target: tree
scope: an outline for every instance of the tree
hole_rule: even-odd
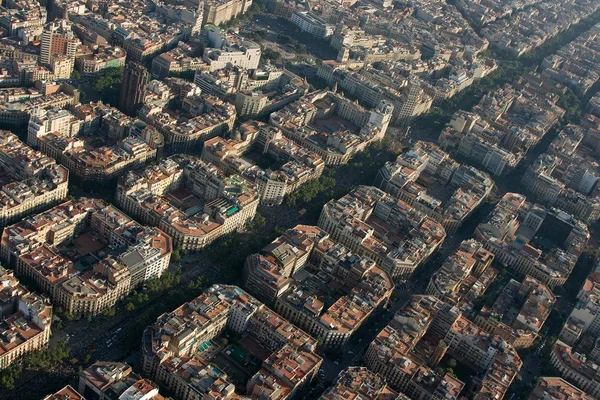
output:
[[[109,68],[105,70],[104,74],[96,79],[93,85],[94,90],[100,94],[103,102],[111,105],[116,106],[120,98],[121,85],[123,77],[124,67]]]
[[[261,215],[262,214],[257,213],[252,221],[249,221],[247,226],[248,230],[252,230],[260,228],[264,226],[266,222],[265,218]]]
[[[284,44],[289,44],[293,42],[293,39],[289,36],[284,34],[280,34],[276,37]]]
[[[135,305],[133,303],[129,302],[125,305],[125,310],[128,312],[133,312],[135,309]]]
[[[79,80],[81,77],[80,73],[78,72],[80,71],[74,70],[73,71],[71,75],[71,79],[74,80]]]
[[[6,390],[14,390],[16,382],[20,377],[22,370],[21,366],[13,364],[3,371],[0,376],[0,385]]]
[[[102,314],[107,317],[113,317],[116,315],[116,311],[114,307],[110,307],[110,308],[105,309]]]
[[[563,118],[565,123],[571,123],[578,124],[581,119],[581,104],[579,99],[571,89],[567,89],[566,93],[559,98],[557,105],[565,110],[565,114]]]
[[[26,355],[24,359],[24,364],[31,368],[38,368],[44,370],[49,370],[54,368],[70,356],[70,349],[66,341],[61,341],[56,343],[53,347],[32,352]]]
[[[189,81],[194,81],[195,71],[191,70],[184,70],[186,71],[171,72],[168,74],[172,77],[179,78]]]
[[[180,249],[176,248],[177,249],[174,249],[171,255],[171,259],[174,261],[180,261],[181,259],[182,258]]]
[[[303,44],[298,44],[294,45],[294,50],[299,54],[306,54],[307,52],[307,46]]]
[[[200,275],[196,280],[192,280],[188,285],[188,289],[203,289],[210,285],[210,281],[206,276],[202,275]]]
[[[277,61],[281,59],[281,54],[277,51],[273,50],[269,48],[266,48],[262,53],[262,57],[265,59],[273,61]]]
[[[457,361],[455,359],[451,358],[452,359],[449,359],[447,364],[448,366],[448,367],[452,368],[456,368],[457,364]]]

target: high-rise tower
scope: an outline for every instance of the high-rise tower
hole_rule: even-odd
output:
[[[70,25],[67,21],[62,20],[57,22],[52,22],[46,25],[42,33],[40,45],[40,53],[39,62],[43,65],[50,65],[53,57],[56,55],[65,56],[74,61],[77,49],[82,44],[75,36]]]
[[[129,115],[134,116],[143,103],[143,98],[146,84],[148,80],[148,73],[144,66],[138,63],[129,62],[125,67],[121,89],[120,106],[121,111]]]

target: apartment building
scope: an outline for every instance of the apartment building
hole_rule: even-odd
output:
[[[249,291],[274,305],[274,310],[293,323],[321,340],[323,346],[332,349],[340,349],[345,346],[352,335],[375,313],[387,304],[394,286],[389,275],[376,266],[374,262],[353,254],[329,239],[328,234],[317,227],[298,225],[264,248],[260,254],[248,256],[244,269],[244,282]],[[329,285],[339,285],[341,290],[328,292],[319,289]]]
[[[131,367],[127,363],[99,361],[80,371],[77,392],[88,399],[107,400],[117,397],[118,398],[152,400],[163,400],[164,398],[158,394],[158,387],[150,381],[142,378],[137,374],[133,372]]]
[[[323,39],[330,37],[334,32],[335,26],[327,22],[313,12],[307,11],[301,11],[292,13],[290,21],[299,27],[302,31]]]
[[[576,383],[576,386],[593,398],[600,396],[600,375],[598,371],[600,367],[593,362],[587,359],[585,355],[576,352],[568,345],[559,340],[554,345],[550,354],[550,363],[559,373],[562,378]]]
[[[57,204],[67,198],[69,173],[63,166],[57,164],[54,159],[32,149],[19,140],[17,136],[7,131],[0,131],[0,167],[5,175],[5,179],[0,196],[0,225],[5,226],[18,220],[29,214]]]
[[[71,400],[87,400],[69,385],[68,385],[53,394],[48,395],[43,398],[43,400],[61,400],[67,398]]]
[[[330,91],[320,91],[311,93],[288,105],[281,110],[270,114],[270,124],[281,129],[286,137],[321,156],[327,165],[339,165],[347,163],[356,153],[362,150],[371,143],[382,139],[391,121],[394,107],[388,101],[382,101],[375,109],[370,111],[344,97]]]
[[[523,82],[513,86],[507,85],[483,96],[471,112],[458,111],[438,138],[438,142],[443,149],[466,157],[493,174],[498,176],[517,166],[532,147],[542,139],[566,112],[556,105],[559,97],[552,88],[548,89],[535,88]],[[531,115],[534,122],[521,116]]]
[[[486,249],[494,253],[497,261],[503,263],[521,276],[529,275],[544,284],[550,286],[563,285],[569,276],[590,235],[585,225],[565,212],[554,208],[547,209],[539,205],[527,202],[524,195],[513,193],[507,193],[491,212],[479,225],[475,231],[474,237],[483,243]],[[543,243],[554,243],[549,247]]]
[[[593,224],[600,216],[600,199],[598,195],[598,181],[600,177],[600,166],[595,162],[596,150],[595,140],[600,128],[594,116],[587,115],[580,125],[567,125],[552,142],[547,152],[543,154],[531,165],[523,176],[521,182],[528,187],[533,196],[541,203],[550,206],[556,206],[573,215],[588,224]]]
[[[176,48],[159,55],[152,60],[151,71],[151,75],[161,78],[165,78],[174,73],[193,71],[200,71],[206,69],[206,64],[201,57],[193,57],[191,56],[193,49],[188,45],[182,42],[179,42]]]
[[[82,77],[96,77],[103,74],[108,69],[121,67],[125,65],[126,57],[126,52],[121,48],[117,46],[110,46],[102,46],[93,51],[86,51],[82,50],[78,51],[75,60],[75,66],[80,73]]]
[[[189,153],[200,148],[205,141],[218,136],[223,136],[232,130],[236,117],[235,107],[231,104],[210,95],[193,95],[182,100],[181,110],[176,112],[166,109],[159,109],[143,118],[147,124],[155,128],[164,136],[166,149],[171,153]]]
[[[574,345],[586,332],[597,337],[600,333],[600,311],[599,307],[600,301],[600,274],[596,269],[588,275],[577,296],[577,300],[568,320],[561,332],[559,337],[565,343],[569,345]]]
[[[365,361],[368,369],[385,377],[390,385],[412,397],[427,399],[446,398],[452,399],[457,398],[459,394],[472,396],[476,399],[485,399],[488,393],[493,395],[498,399],[502,399],[523,364],[514,348],[497,337],[492,338],[479,329],[456,309],[448,307],[441,301],[432,296],[416,295],[409,302],[379,334],[370,345],[365,355]],[[449,354],[459,361],[475,368],[478,372],[467,392],[462,392],[465,384],[456,378],[433,371],[445,354]],[[428,340],[423,340],[426,334]]]
[[[59,306],[76,316],[93,316],[113,306],[119,300],[126,296],[132,288],[144,281],[160,277],[168,266],[173,247],[171,237],[156,228],[145,228],[103,200],[84,198],[63,203],[45,212],[32,216],[4,229],[0,249],[2,260],[14,267],[17,273],[30,279]]]
[[[178,398],[184,400],[200,398],[210,393],[224,397],[237,397],[230,376],[212,361],[231,354],[231,347],[222,348],[218,344],[219,337],[227,330],[244,336],[241,341],[234,344],[236,351],[241,351],[249,343],[253,343],[254,349],[261,349],[262,359],[256,373],[250,374],[245,382],[247,396],[253,397],[266,396],[273,399],[290,399],[313,380],[323,361],[315,352],[317,341],[272,311],[242,290],[234,286],[214,285],[198,297],[175,310],[159,317],[156,322],[147,328],[142,339],[142,368],[143,372],[165,386]]]
[[[446,234],[441,225],[404,201],[396,199],[375,187],[361,186],[336,201],[332,200],[325,204],[319,218],[318,226],[330,234],[332,239],[346,247],[358,255],[372,260],[395,280],[404,280],[411,276],[421,263],[425,261],[444,241]]]
[[[252,4],[252,0],[210,0],[204,2],[203,15],[203,26],[211,24],[217,26],[241,15],[247,12]]]
[[[67,110],[60,108],[53,108],[47,109],[41,108],[34,111],[29,121],[27,129],[27,144],[38,149],[39,145],[38,139],[50,133],[58,133],[66,137],[73,137],[79,134],[81,127],[81,122],[71,113]]]
[[[225,176],[212,164],[207,164],[193,156],[177,155],[161,161],[158,165],[153,165],[143,170],[130,172],[120,179],[117,187],[116,198],[117,204],[129,213],[148,224],[159,227],[172,237],[175,246],[187,250],[196,251],[203,248],[218,238],[235,230],[243,230],[246,224],[254,218],[259,200],[253,185],[237,175]]]
[[[202,151],[202,160],[214,164],[227,174],[240,174],[256,186],[260,199],[261,204],[272,206],[281,204],[285,197],[309,181],[320,177],[324,169],[325,164],[320,156],[289,139],[284,137],[280,129],[257,121],[249,121],[241,124],[239,128],[232,134],[230,139],[225,139],[218,137],[206,141]],[[251,150],[270,156],[282,165],[279,169],[266,171],[257,166],[251,164],[240,156]]]
[[[2,285],[0,289],[0,316],[2,320],[0,327],[0,371],[8,368],[12,363],[16,362],[29,353],[43,349],[48,345],[51,331],[52,313],[52,307],[46,298],[30,292],[24,287],[14,275],[13,271],[0,267],[0,281]]]
[[[237,67],[249,70],[258,68],[261,55],[261,47],[256,43],[234,33],[226,32],[215,26],[210,26],[203,29],[207,39],[207,44],[202,58],[208,67],[208,71],[214,71],[229,67]]]
[[[458,399],[458,395],[464,387],[464,383],[446,374],[438,374],[414,356],[412,351],[419,342],[434,318],[435,309],[442,305],[434,297],[424,297],[414,298],[377,336],[369,346],[365,355],[365,364],[369,370],[385,378],[390,386],[413,398],[413,396],[420,396],[417,398],[433,399],[433,393],[438,391],[449,399]],[[429,397],[425,394],[429,392]]]
[[[42,153],[52,156],[68,169],[72,177],[84,185],[97,184],[107,184],[112,182],[126,171],[143,166],[156,158],[157,149],[145,143],[140,137],[130,136],[118,141],[115,145],[95,148],[89,144],[95,140],[91,136],[65,137],[56,133],[50,133],[38,139],[39,147]]]
[[[375,186],[406,202],[438,222],[442,224],[447,233],[455,233],[462,223],[488,196],[494,187],[494,183],[488,174],[469,166],[460,165],[436,145],[431,143],[418,141],[410,150],[399,155],[395,162],[387,162],[379,171],[375,180]],[[434,189],[432,194],[428,193],[427,188]]]
[[[39,60],[42,65],[51,65],[53,58],[59,55],[65,56],[74,62],[77,49],[82,44],[73,32],[71,24],[65,20],[61,20],[59,21],[51,22],[45,27],[41,37],[40,50],[40,58]]]
[[[8,36],[17,36],[21,32],[28,29],[42,29],[47,20],[48,14],[45,7],[38,2],[31,0],[18,0],[5,3],[5,6],[0,7],[0,27],[6,30]]]
[[[530,276],[526,276],[522,283],[511,278],[491,307],[483,306],[474,321],[477,325],[494,336],[498,336],[517,349],[529,348],[533,345],[550,313],[557,298],[548,287]],[[513,316],[509,310],[518,308],[518,313]]]
[[[27,125],[31,115],[39,109],[52,108],[60,108],[77,103],[80,96],[77,91],[61,91],[52,94],[32,93],[27,89],[26,99],[14,98],[9,92],[0,102],[0,122],[20,128]],[[22,93],[22,89],[17,90]]]
[[[475,308],[475,303],[487,290],[498,274],[497,270],[491,266],[494,259],[494,254],[485,249],[481,243],[473,239],[469,239],[462,242],[457,250],[445,259],[439,270],[432,276],[426,289],[426,294],[430,295],[442,300],[449,305],[458,307],[462,312],[467,313]]]
[[[319,400],[333,400],[341,398],[354,399],[374,400],[383,398],[393,400],[410,400],[407,396],[401,393],[396,392],[390,388],[385,379],[379,375],[374,373],[363,367],[348,367],[339,373],[335,381],[321,396]]]
[[[565,398],[581,400],[590,400],[594,398],[560,377],[539,377],[536,385],[528,399],[531,400],[542,400],[548,398]]]

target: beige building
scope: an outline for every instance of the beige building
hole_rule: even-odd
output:
[[[206,69],[207,65],[200,57],[191,57],[193,50],[190,45],[180,42],[176,48],[159,55],[152,60],[151,71],[152,75],[161,78],[167,77],[173,73],[197,71]]]
[[[432,400],[441,398],[450,399],[457,399],[465,385],[462,381],[434,370],[445,354],[451,355],[459,362],[473,367],[483,372],[482,376],[475,377],[469,389],[474,399],[481,400],[491,397],[502,400],[523,364],[514,348],[497,337],[491,337],[467,319],[455,308],[449,308],[441,301],[432,296],[416,295],[408,303],[378,335],[368,348],[365,357],[366,366],[372,371],[386,378],[389,384],[412,398]]]
[[[588,229],[584,224],[564,211],[553,208],[547,209],[541,206],[527,202],[525,196],[515,193],[507,193],[491,212],[479,225],[475,230],[474,237],[484,244],[485,248],[493,253],[497,261],[506,265],[522,276],[528,275],[549,286],[563,285],[568,278],[579,256],[582,252],[590,236]],[[542,235],[546,236],[558,246],[545,251],[536,247],[535,238]]]
[[[19,283],[12,271],[0,267],[0,280],[3,284],[0,288],[0,316],[3,320],[0,329],[0,371],[5,369],[28,353],[43,349],[48,345],[51,331],[52,313],[52,308],[46,298],[31,293]]]
[[[70,400],[87,400],[73,388],[69,384],[63,388],[56,392],[56,393],[45,396],[42,400],[62,400],[66,398]]]
[[[126,52],[119,47],[114,46],[103,46],[93,52],[82,52],[77,54],[75,61],[75,65],[82,77],[93,77],[101,75],[107,68],[117,68],[125,65],[126,57]]]
[[[281,110],[270,114],[270,124],[281,129],[284,135],[288,138],[319,155],[329,165],[339,165],[347,163],[356,153],[362,150],[371,143],[383,139],[391,120],[394,107],[388,101],[382,101],[375,110],[368,110],[344,97],[333,92],[323,91],[318,91],[309,94],[290,104]]]
[[[513,279],[505,287],[491,307],[483,306],[474,322],[481,328],[492,335],[498,336],[517,349],[530,348],[534,343],[551,311],[556,299],[549,287],[527,275],[521,283]],[[514,318],[510,318],[508,310],[516,308],[522,304]]]
[[[184,99],[180,112],[175,113],[170,110],[160,110],[145,117],[145,122],[154,127],[164,136],[166,149],[172,153],[188,153],[200,149],[204,142],[217,136],[223,136],[232,130],[236,117],[236,113],[234,105],[209,95],[188,97]],[[186,119],[183,124],[179,118]]]
[[[67,202],[8,227],[4,230],[0,247],[0,254],[4,262],[15,267],[17,273],[32,279],[41,290],[49,295],[54,303],[76,316],[94,316],[111,307],[139,283],[161,276],[168,266],[173,247],[171,237],[156,228],[145,228],[115,208],[100,200],[86,198]],[[74,255],[87,255],[92,252],[106,255],[99,260],[95,259],[87,265],[74,265],[79,261],[60,251],[66,245],[74,247]],[[25,241],[22,236],[24,232],[31,232]]]
[[[162,400],[165,398],[158,394],[158,387],[150,381],[141,378],[141,376],[133,372],[131,367],[127,363],[98,361],[79,372],[79,378],[77,392],[89,399],[104,400],[112,399],[114,395],[124,399],[157,400]]]
[[[540,377],[528,400],[544,400],[550,398],[560,398],[578,400],[591,400],[594,398],[562,378],[552,377]]]
[[[433,143],[418,141],[410,150],[399,155],[395,162],[387,162],[379,171],[375,180],[375,185],[419,210],[443,225],[447,233],[455,233],[469,215],[489,196],[495,184],[488,174],[480,171],[473,167],[459,164]],[[428,192],[428,188],[432,189],[436,196]],[[443,186],[448,190],[435,190]]]
[[[339,199],[331,201],[325,204],[319,218],[318,226],[330,234],[332,239],[359,255],[372,260],[395,280],[403,280],[409,278],[414,272],[445,240],[446,234],[441,225],[401,200],[396,199],[381,190],[371,186],[361,186]],[[383,228],[389,224],[392,229]],[[387,225],[381,222],[387,220]]]
[[[391,389],[384,378],[377,374],[370,371],[364,367],[348,367],[338,374],[335,382],[321,395],[320,400],[336,400],[341,398],[348,399],[378,400],[378,399],[401,400],[411,400],[405,394],[398,393]]]
[[[298,225],[262,249],[261,253],[249,256],[244,267],[244,281],[246,287],[260,298],[274,305],[274,310],[287,319],[319,339],[323,346],[330,349],[342,349],[348,342],[351,336],[378,310],[386,306],[395,285],[388,274],[376,266],[374,262],[356,255],[331,240],[326,232],[314,226]],[[327,292],[319,289],[328,285],[340,285],[340,290]]]
[[[128,170],[141,167],[155,159],[157,150],[146,143],[139,137],[130,136],[118,141],[116,145],[97,148],[92,148],[87,142],[94,141],[92,137],[71,138],[51,133],[38,138],[39,148],[43,153],[55,158],[68,169],[72,177],[76,178],[80,183],[89,184],[93,182],[100,184],[110,183]]]
[[[320,156],[289,139],[283,136],[281,130],[257,121],[249,121],[240,125],[238,129],[232,134],[230,139],[225,139],[218,137],[205,141],[202,152],[202,159],[217,166],[227,174],[239,174],[255,185],[259,195],[261,204],[272,206],[281,204],[285,197],[309,181],[320,177],[325,166]],[[253,149],[260,153],[268,155],[281,164],[280,168],[264,170],[246,161],[241,156]]]
[[[56,204],[64,200],[67,196],[69,172],[62,166],[57,164],[54,159],[32,149],[19,140],[17,136],[7,131],[0,131],[0,166],[9,179],[3,185],[0,194],[0,224],[5,226],[18,220],[31,213]]]
[[[71,75],[74,68],[74,59],[66,55],[60,56],[53,56],[51,62],[50,67],[53,73],[53,78],[58,80],[61,79],[70,79]]]
[[[227,331],[245,336],[243,340],[233,346],[243,346],[248,340],[261,348],[265,357],[258,369],[246,382],[246,395],[253,398],[269,398],[275,400],[290,399],[313,380],[322,363],[322,359],[315,353],[317,341],[307,334],[275,313],[242,290],[234,286],[214,285],[195,299],[170,312],[159,317],[156,322],[147,328],[142,339],[142,371],[163,385],[178,399],[189,400],[212,396],[216,398],[237,398],[235,387],[226,373],[211,361],[218,356],[227,356],[233,347],[222,348],[218,345],[220,336]],[[208,378],[200,383],[198,378]]]
[[[73,277],[60,285],[57,291],[57,297],[55,302],[61,306],[64,310],[72,315],[81,316],[98,315],[103,311],[113,306],[130,292],[131,286],[131,275],[126,265],[111,257],[102,260],[94,266],[92,270],[78,276]]]
[[[600,395],[600,379],[599,366],[591,361],[586,359],[585,355],[574,352],[572,348],[566,344],[558,340],[552,349],[550,355],[550,361],[553,367],[557,369],[561,377],[571,382],[575,382],[578,388],[579,388],[593,398],[598,398]]]
[[[446,374],[437,374],[422,361],[415,357],[411,351],[417,346],[431,324],[441,303],[434,298],[422,297],[415,297],[405,306],[406,313],[400,312],[394,318],[377,336],[369,346],[364,357],[365,366],[371,371],[385,378],[389,385],[413,398],[414,395],[422,394],[422,383],[427,380],[433,392],[439,389],[442,398],[455,400],[463,388],[464,383]],[[425,396],[421,398],[432,400],[436,397]]]
[[[588,275],[577,296],[577,302],[561,332],[559,338],[565,343],[569,345],[573,345],[580,339],[583,334],[588,333],[597,337],[600,333],[600,272],[593,271]]]
[[[456,306],[461,310],[474,309],[476,303],[484,294],[499,273],[491,265],[494,259],[494,254],[483,248],[482,244],[473,239],[469,239],[462,242],[457,250],[445,259],[440,269],[432,276],[426,289],[426,294],[433,296],[452,306]]]
[[[217,26],[243,14],[248,11],[248,10],[252,4],[252,0],[210,0],[204,1],[203,20],[203,25],[213,24]]]
[[[241,93],[239,92],[235,94],[234,106],[235,105],[237,114],[241,116],[257,116],[269,105],[270,101],[267,95],[257,92],[251,92]]]
[[[175,246],[182,249],[194,251],[202,249],[219,237],[237,230],[243,230],[246,224],[254,218],[259,200],[253,185],[237,175],[225,176],[213,165],[205,163],[193,156],[176,155],[162,161],[158,166],[153,165],[139,172],[131,172],[120,179],[117,189],[117,204],[129,213],[148,224],[159,227],[173,238]],[[175,195],[179,196],[184,192],[188,198],[181,197],[174,204],[165,197]],[[191,213],[189,207],[196,208],[195,212]]]

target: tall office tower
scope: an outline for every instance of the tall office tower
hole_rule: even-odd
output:
[[[62,21],[49,23],[44,29],[41,37],[39,62],[43,65],[50,65],[53,57],[56,55],[66,56],[74,61],[77,49],[82,44],[75,36],[68,21],[62,20]]]
[[[138,63],[129,62],[125,67],[121,90],[120,105],[121,112],[133,116],[142,105],[145,87],[148,80],[148,73],[144,66]]]
[[[196,19],[194,24],[193,25],[192,30],[192,34],[200,34],[202,30],[204,18],[204,7],[205,9],[204,1],[200,0],[202,1],[199,1],[198,7],[196,11]]]

